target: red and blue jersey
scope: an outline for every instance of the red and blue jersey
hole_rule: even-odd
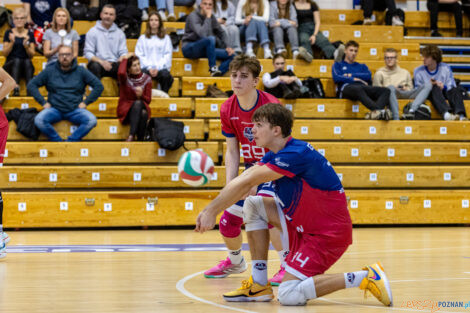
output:
[[[302,228],[302,232],[335,236],[338,230],[350,229],[351,222],[346,203],[343,187],[340,180],[329,161],[313,148],[309,143],[296,139],[290,138],[284,148],[276,153],[268,152],[259,163],[284,176],[273,182],[273,187],[286,218],[293,226]]]
[[[254,125],[252,121],[252,117],[255,111],[264,104],[271,103],[279,103],[278,99],[270,94],[259,90],[257,90],[258,96],[255,105],[249,110],[244,110],[240,105],[236,96],[237,95],[233,95],[222,104],[220,112],[222,128],[222,134],[226,137],[235,137],[240,143],[245,164],[252,164],[262,159],[262,158],[268,150],[264,148],[256,146],[252,129]]]

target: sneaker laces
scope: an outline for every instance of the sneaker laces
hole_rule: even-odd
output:
[[[218,268],[224,269],[228,267],[228,264],[227,264],[229,261],[228,257],[227,259],[221,260],[218,265]]]
[[[239,288],[237,289],[240,290],[250,289],[253,284],[252,283],[250,280],[243,280],[242,282],[242,286]]]

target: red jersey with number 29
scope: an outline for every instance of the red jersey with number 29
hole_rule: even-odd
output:
[[[258,95],[256,103],[250,110],[244,110],[240,105],[237,98],[234,94],[222,104],[220,112],[222,128],[222,134],[226,137],[235,137],[240,143],[245,164],[252,164],[262,159],[262,158],[268,150],[264,148],[256,146],[252,129],[254,125],[252,121],[252,117],[255,111],[264,104],[271,103],[280,103],[278,99],[270,94],[259,90],[257,90]]]

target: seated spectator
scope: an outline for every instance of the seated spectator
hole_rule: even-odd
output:
[[[141,35],[138,40],[135,49],[135,55],[139,58],[142,71],[157,81],[162,91],[168,93],[172,85],[174,80],[170,72],[172,63],[172,56],[173,50],[170,37],[167,35],[160,16],[158,12],[152,12],[148,21],[145,34]]]
[[[407,119],[414,119],[414,114],[421,104],[425,103],[432,88],[431,82],[428,82],[419,87],[414,88],[410,73],[406,70],[400,67],[397,63],[397,51],[393,48],[388,48],[385,52],[385,67],[378,69],[374,75],[373,82],[373,86],[386,87],[390,89],[390,97],[389,101],[392,114],[394,120],[399,120],[399,115],[398,102],[397,98],[402,99],[414,99],[412,103],[409,111],[405,117]]]
[[[3,67],[13,78],[16,82],[17,85],[14,89],[13,96],[19,96],[19,83],[21,78],[25,79],[27,84],[32,79],[34,72],[34,68],[31,59],[34,55],[35,51],[34,38],[33,34],[24,27],[26,22],[26,14],[23,8],[16,8],[13,12],[13,20],[15,27],[5,32],[3,42],[3,54],[6,58],[6,61]]]
[[[320,48],[327,59],[335,59],[336,62],[341,62],[344,55],[344,45],[340,44],[337,49],[330,42],[320,31],[320,14],[318,5],[312,0],[295,0],[294,5],[296,11],[298,22],[298,33],[301,47],[299,49],[299,57],[310,63],[313,59],[312,45]]]
[[[73,56],[73,51],[71,47],[67,46],[62,46],[58,52],[58,61],[47,67],[30,81],[28,85],[28,90],[38,103],[43,106],[43,110],[35,117],[35,126],[52,141],[63,141],[52,125],[62,120],[68,120],[79,127],[68,137],[67,141],[79,141],[95,127],[97,123],[96,117],[91,112],[86,109],[87,105],[97,100],[103,90],[103,86],[99,80],[93,74],[83,67],[77,65],[77,60]],[[45,86],[48,92],[47,102],[38,90],[41,86]],[[93,89],[84,101],[83,97],[87,84]]]
[[[98,19],[99,15],[99,4],[100,6],[99,0],[66,0],[66,7],[70,14],[71,19],[76,20],[85,20],[94,21]]]
[[[78,47],[80,38],[77,32],[71,28],[70,16],[68,11],[64,8],[58,8],[54,13],[53,19],[52,23],[51,28],[47,29],[43,37],[43,52],[45,57],[48,58],[47,65],[57,61],[57,53],[60,47],[64,45],[72,46],[73,50],[74,58],[78,57]]]
[[[148,120],[151,112],[149,105],[151,101],[152,87],[152,82],[150,76],[142,72],[139,58],[131,53],[121,62],[118,73],[118,77],[120,88],[120,95],[117,110],[118,117],[121,123],[125,124],[130,123],[130,128],[129,135],[126,141],[143,140]]]
[[[240,26],[240,36],[245,39],[246,45],[246,54],[251,57],[256,57],[253,48],[254,43],[259,43],[264,51],[264,58],[268,59],[273,57],[269,45],[270,39],[269,41],[268,29],[266,25],[268,23],[270,14],[270,8],[268,0],[240,0],[238,3],[236,12],[235,23]]]
[[[214,11],[214,13],[218,21],[222,28],[227,34],[229,43],[229,47],[233,49],[236,54],[241,54],[242,52],[240,41],[240,37],[239,28],[235,24],[235,18],[236,8],[230,0],[216,0],[216,5]]]
[[[204,58],[208,58],[209,64],[209,70],[212,76],[220,76],[227,72],[231,61],[235,55],[233,49],[229,47],[228,37],[218,22],[214,14],[214,0],[202,0],[199,9],[189,14],[185,24],[185,32],[182,39],[182,51],[185,58],[195,59]],[[220,68],[216,64],[216,60],[221,60]]]
[[[438,31],[438,15],[439,11],[454,12],[454,15],[456,27],[456,36],[461,38],[463,34],[462,17],[462,8],[461,1],[457,0],[427,0],[427,7],[430,13],[430,17],[431,37],[443,37]]]
[[[40,27],[43,27],[48,24],[52,21],[53,14],[55,10],[61,6],[61,0],[21,0],[24,9],[26,13],[27,23],[33,23]]]
[[[284,41],[284,36],[286,33],[291,47],[291,51],[294,59],[296,59],[299,53],[299,47],[297,29],[297,17],[295,9],[289,0],[277,0],[270,3],[270,14],[269,25],[274,39],[275,51],[276,54],[282,54],[285,58],[287,54]]]
[[[271,73],[265,73],[262,78],[263,83],[265,88],[265,91],[271,94],[277,98],[292,99],[298,98],[301,96],[301,92],[302,82],[295,75],[292,70],[285,70],[285,58],[280,54],[276,54],[273,58],[274,71]]]
[[[94,75],[100,79],[104,76],[107,76],[117,78],[117,74],[119,63],[122,59],[128,53],[126,39],[125,35],[122,30],[118,28],[114,22],[116,18],[116,11],[112,5],[105,5],[100,14],[101,20],[97,21],[95,26],[90,29],[87,33],[85,42],[84,55],[89,60],[88,68]]]
[[[363,10],[364,19],[363,24],[365,25],[369,25],[373,23],[372,16],[373,10],[384,11],[385,7],[390,13],[389,13],[392,17],[392,26],[403,26],[403,22],[396,13],[397,11],[395,0],[362,0],[361,3]]]
[[[371,79],[371,73],[366,64],[355,62],[357,56],[359,44],[352,40],[346,43],[345,50],[345,59],[341,62],[335,62],[332,69],[333,80],[337,85],[337,93],[338,97],[356,101],[358,100],[371,111],[370,114],[366,114],[366,119],[376,119],[390,120],[392,117],[390,110],[385,108],[389,103],[390,89],[382,87],[369,86]]]
[[[442,52],[436,45],[430,45],[423,48],[421,51],[423,58],[423,65],[418,67],[414,71],[415,86],[420,87],[430,82],[433,86],[429,98],[432,104],[445,120],[467,120],[465,108],[462,95],[457,88],[450,66],[442,62]]]

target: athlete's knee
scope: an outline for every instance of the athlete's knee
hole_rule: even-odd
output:
[[[252,231],[264,229],[268,229],[268,219],[266,211],[263,200],[263,197],[259,196],[250,196],[245,199],[243,210],[243,218],[245,225],[246,231]]]
[[[220,233],[225,237],[230,238],[234,238],[240,235],[241,231],[241,226],[243,223],[243,219],[225,210],[220,219],[219,228]]]
[[[305,305],[308,299],[306,297],[299,286],[302,281],[298,280],[289,280],[280,284],[278,291],[278,299],[281,304],[287,306],[296,306]]]

